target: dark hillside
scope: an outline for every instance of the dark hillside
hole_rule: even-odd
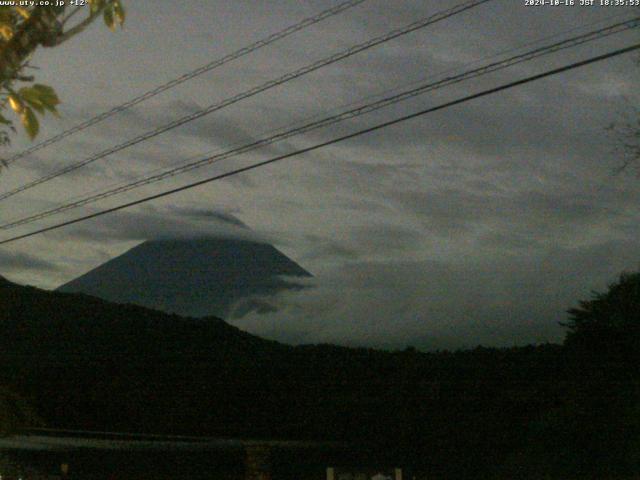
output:
[[[576,381],[572,357],[559,345],[547,345],[500,349],[478,347],[470,351],[426,353],[410,350],[391,352],[324,345],[290,347],[247,334],[217,318],[189,319],[130,305],[118,305],[85,295],[52,292],[0,282],[0,383],[30,398],[49,426],[71,429],[290,439],[353,440],[379,459],[383,454],[428,470],[436,478],[455,478],[489,474],[502,464],[516,470],[523,460],[549,456],[547,429],[563,428],[562,442],[570,442],[573,437],[587,438],[582,431],[568,431],[560,425],[571,422],[577,405],[593,405],[574,393],[591,382],[583,376]]]

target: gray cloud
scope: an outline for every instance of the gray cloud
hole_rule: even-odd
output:
[[[104,217],[90,226],[82,225],[72,230],[57,233],[62,238],[96,242],[106,241],[111,242],[138,241],[177,238],[186,239],[207,236],[242,239],[263,242],[271,240],[249,229],[237,219],[225,212],[195,208],[159,208],[152,206],[148,206],[140,211],[134,212],[121,211]]]
[[[58,270],[59,266],[51,262],[46,261],[34,255],[18,252],[0,251],[0,267],[3,273],[7,271],[11,272],[32,271],[39,271],[52,272]]]
[[[277,313],[255,314],[233,321],[236,325],[258,334],[285,341],[297,343],[333,342],[350,345],[374,345],[398,348],[410,345],[428,349],[469,347],[481,344],[493,346],[562,341],[563,330],[557,323],[566,319],[565,311],[576,304],[578,299],[588,298],[592,289],[603,289],[623,268],[637,266],[636,243],[611,242],[590,247],[567,249],[552,249],[529,256],[508,256],[481,263],[459,261],[454,264],[436,261],[410,262],[348,262],[343,267],[318,274],[311,282],[315,288],[280,295],[274,303],[278,308]]]
[[[636,177],[610,175],[621,159],[615,152],[618,139],[607,135],[604,128],[640,102],[634,57],[613,60],[461,105],[168,198],[159,203],[102,217],[22,244],[20,253],[42,260],[41,268],[15,269],[17,279],[48,286],[68,280],[144,239],[172,236],[227,235],[270,241],[318,275],[316,288],[280,297],[280,312],[243,318],[238,323],[258,333],[299,342],[333,341],[352,344],[448,346],[560,340],[563,311],[594,288],[601,288],[623,269],[636,268],[640,243],[640,193]],[[380,92],[484,63],[483,58],[551,35],[578,33],[622,18],[631,11],[576,7],[531,9],[518,2],[493,2],[458,17],[378,47],[199,120],[8,201],[2,213],[6,218],[29,213],[75,196],[179,164],[185,159],[254,140],[308,118],[323,116]],[[63,101],[63,120],[43,122],[42,138],[334,4],[328,1],[266,3],[198,0],[186,3],[141,0],[129,8],[128,28],[114,35],[103,28],[90,29],[82,40],[35,55],[39,80],[56,86]],[[181,86],[16,164],[0,177],[5,190],[60,167],[362,41],[457,3],[451,0],[389,2],[370,0],[361,6]],[[421,97],[142,189],[140,195],[149,194],[300,148],[515,79],[637,41],[637,31],[561,53]],[[136,197],[130,194],[90,209],[108,206]],[[254,234],[233,223],[230,214],[247,224]],[[18,138],[15,149],[28,145]]]
[[[198,207],[187,208],[189,207],[170,207],[167,209],[179,217],[184,218],[200,219],[218,221],[238,227],[248,228],[246,225],[230,212],[217,211]]]

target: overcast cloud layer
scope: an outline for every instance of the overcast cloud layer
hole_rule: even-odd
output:
[[[390,347],[453,348],[476,345],[508,345],[561,340],[564,312],[593,289],[602,289],[622,271],[639,268],[640,180],[632,175],[611,175],[624,158],[607,126],[633,113],[639,102],[637,54],[621,57],[471,102],[254,171],[72,227],[0,247],[0,274],[19,282],[53,289],[148,238],[223,235],[271,242],[315,275],[312,288],[275,298],[280,311],[231,321],[254,333],[294,343],[329,342]],[[485,63],[487,58],[548,36],[582,32],[635,15],[631,8],[571,7],[526,7],[523,0],[496,0],[444,22],[381,46],[189,124],[1,203],[0,219],[4,222],[211,152],[254,141],[275,130],[321,115],[381,92]],[[337,3],[323,0],[263,2],[246,0],[180,2],[129,0],[126,30],[113,34],[100,24],[61,48],[37,53],[38,80],[55,86],[64,101],[61,120],[48,119],[40,140],[173,78]],[[369,38],[456,4],[452,1],[368,1],[358,7],[152,99],[139,106],[14,164],[0,176],[0,189],[4,191]],[[38,224],[42,226],[277,155],[509,81],[639,41],[636,30],[429,94],[341,125],[303,135]],[[29,231],[34,225],[4,232],[3,237]],[[19,137],[12,145],[16,152],[29,143]],[[231,214],[253,230],[228,223]]]

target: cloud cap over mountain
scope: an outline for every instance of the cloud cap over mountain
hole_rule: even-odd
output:
[[[227,238],[198,237],[189,239],[167,239],[147,241],[60,287],[60,291],[90,294],[116,303],[131,303],[185,316],[195,317],[214,316],[225,318],[229,316],[240,317],[251,311],[270,311],[268,297],[282,290],[303,288],[294,278],[311,276],[308,272],[271,245],[259,242]]]

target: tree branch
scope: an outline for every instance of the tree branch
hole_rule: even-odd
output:
[[[91,13],[90,13],[88,17],[76,25],[60,35],[57,36],[54,45],[50,46],[56,46],[61,44],[68,40],[74,36],[80,33],[88,27],[93,21],[97,17],[101,14],[105,7],[103,6]]]
[[[78,6],[68,15],[64,18],[61,21],[62,26],[63,26],[74,16],[79,12],[80,12],[83,7],[79,6]]]

